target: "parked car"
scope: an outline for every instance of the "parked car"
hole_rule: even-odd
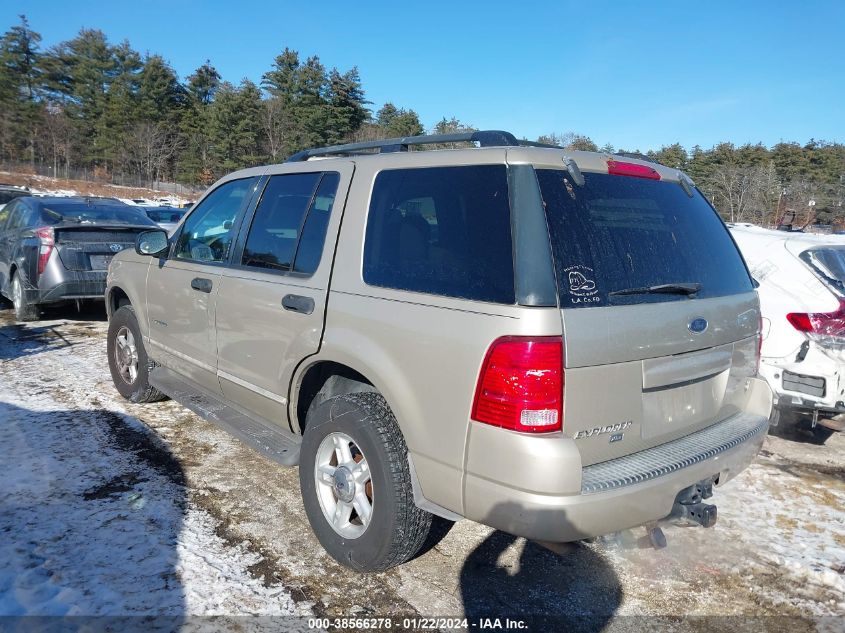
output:
[[[732,227],[731,231],[757,281],[763,317],[763,337],[760,375],[767,380],[775,396],[773,422],[796,423],[809,428],[822,441],[834,432],[845,430],[845,237],[769,230],[745,225]]]
[[[169,232],[176,228],[178,223],[186,213],[187,209],[165,206],[160,207],[144,207],[143,210],[146,214],[148,218],[152,220],[162,228]]]
[[[510,133],[493,131],[370,142],[304,151],[280,165],[238,171],[221,179],[197,202],[172,237],[160,230],[140,234],[136,247],[114,257],[107,278],[108,360],[116,389],[134,403],[171,397],[283,465],[298,465],[305,511],[320,543],[336,560],[356,570],[386,569],[414,557],[424,543],[433,516],[471,519],[513,534],[548,542],[572,542],[673,516],[709,527],[717,517],[707,498],[751,462],[765,438],[773,395],[757,375],[760,309],[750,275],[723,222],[687,177],[672,168],[603,154],[524,146]],[[474,140],[480,148],[405,152],[410,145]]]
[[[40,305],[71,300],[102,299],[108,263],[117,252],[133,246],[137,234],[156,226],[143,213],[113,199],[73,197],[18,197],[0,211],[0,293],[13,302],[16,318],[23,322],[38,319]]]
[[[27,187],[22,187],[10,185],[0,185],[0,211],[10,202],[14,199],[23,196],[27,196],[31,194]]]

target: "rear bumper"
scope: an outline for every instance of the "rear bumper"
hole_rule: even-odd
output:
[[[845,363],[838,361],[822,351],[816,343],[811,343],[807,352],[801,361],[796,361],[794,357],[784,358],[762,358],[760,368],[760,376],[766,379],[775,395],[775,405],[782,409],[810,412],[814,410],[826,413],[845,413]]]
[[[670,514],[678,492],[704,479],[718,476],[718,485],[724,484],[750,464],[762,446],[768,427],[770,393],[764,381],[753,380],[758,397],[750,399],[757,404],[745,412],[679,440],[621,458],[582,469],[578,458],[573,466],[574,441],[566,438],[528,438],[552,443],[549,447],[511,437],[507,451],[499,455],[493,446],[501,439],[490,441],[493,433],[502,434],[501,430],[474,424],[471,434],[465,489],[465,517],[510,533],[541,541],[564,542],[599,536],[661,519]],[[508,484],[496,476],[497,468],[510,474]],[[521,461],[521,470],[515,476],[509,465]]]
[[[36,287],[24,288],[28,302],[34,304],[44,304],[77,299],[103,299],[105,291],[107,271],[76,271],[68,270],[54,261],[58,258],[53,257],[38,281]]]

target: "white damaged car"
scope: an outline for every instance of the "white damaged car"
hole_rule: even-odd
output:
[[[770,230],[750,225],[730,225],[731,232],[757,282],[763,320],[760,375],[767,380],[774,394],[773,424],[788,419],[812,431],[818,440],[823,441],[835,431],[845,430],[845,236],[811,234]]]

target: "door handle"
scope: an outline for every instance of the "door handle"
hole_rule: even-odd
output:
[[[191,288],[198,291],[206,293],[210,293],[212,289],[213,285],[211,279],[199,278],[194,278],[191,282]]]
[[[305,314],[311,314],[315,306],[314,298],[299,295],[289,294],[284,296],[281,303],[284,309]]]

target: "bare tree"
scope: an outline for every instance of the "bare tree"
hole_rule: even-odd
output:
[[[129,134],[125,157],[127,161],[141,178],[151,185],[157,181],[161,180],[166,168],[173,160],[183,145],[183,139],[172,129],[163,123],[141,122],[132,127]]]
[[[298,134],[291,115],[281,98],[271,97],[262,101],[262,106],[260,119],[267,152],[275,162],[285,157],[288,152],[302,140]]]
[[[705,189],[721,214],[730,222],[745,222],[754,186],[754,180],[751,168],[727,164],[715,166],[704,184]]]
[[[59,177],[62,167],[66,178],[69,173],[75,139],[75,129],[72,122],[67,116],[62,106],[56,103],[49,103],[43,111],[39,122],[38,131],[39,140],[44,149],[44,153],[51,158],[53,175]]]

